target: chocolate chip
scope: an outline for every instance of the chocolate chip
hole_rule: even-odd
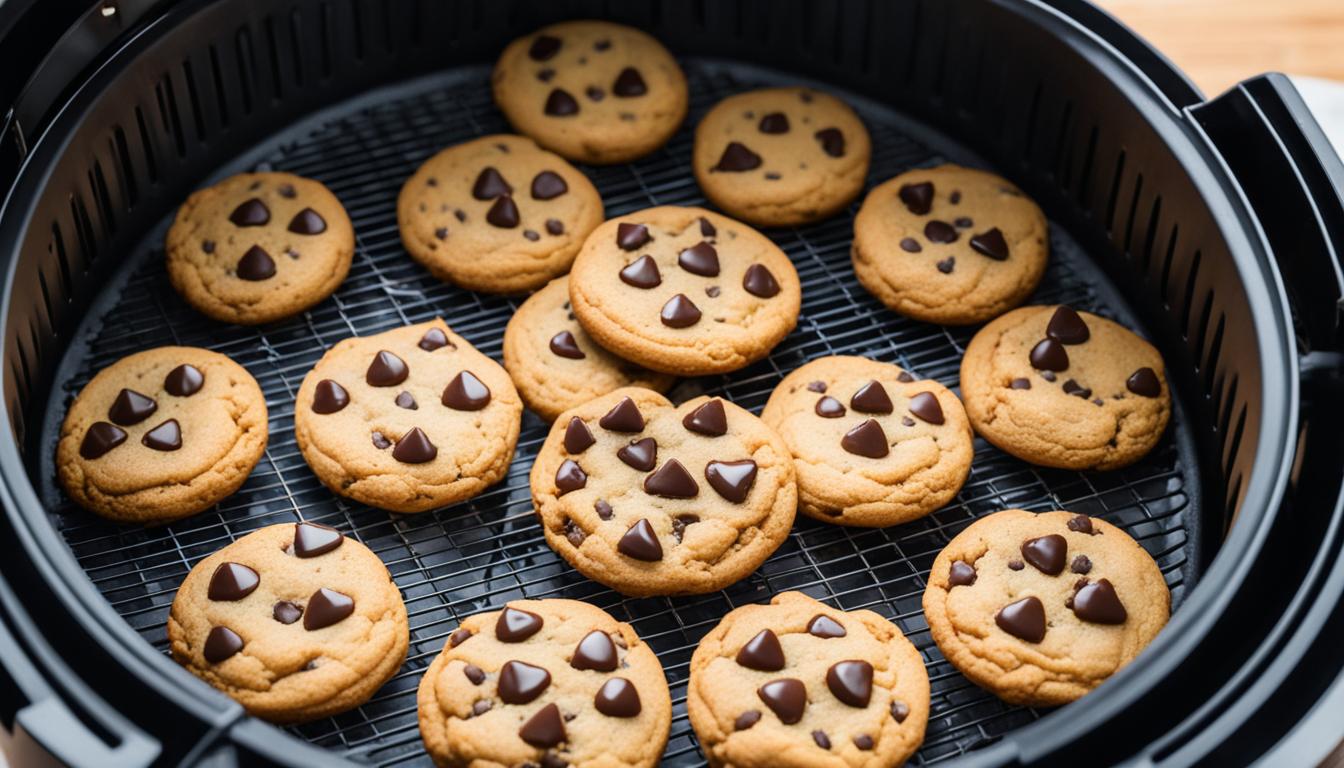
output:
[[[214,241],[206,239],[201,242],[201,250],[206,254],[213,254],[216,249],[216,245]]]
[[[917,379],[909,371],[902,370],[897,377],[898,381],[905,383],[911,383]]]
[[[827,391],[828,387],[826,383],[818,380],[819,381],[813,381],[807,384],[806,388],[810,391],[818,393],[824,393]]]
[[[582,453],[597,441],[585,423],[581,418],[574,416],[567,425],[563,442],[566,452],[572,455],[577,455]]]
[[[238,205],[228,218],[237,227],[245,227],[262,226],[268,223],[270,219],[270,211],[260,199],[252,198]]]
[[[887,438],[880,425],[874,419],[868,419],[847,432],[842,439],[841,445],[844,450],[853,454],[870,458],[883,458],[889,454],[889,446]]]
[[[610,717],[627,718],[637,717],[641,710],[641,703],[635,686],[629,681],[623,678],[616,677],[606,681],[595,696],[594,701],[594,707],[601,713]]]
[[[506,606],[498,616],[495,627],[495,636],[500,642],[509,643],[521,642],[535,634],[543,627],[544,621],[542,617],[531,612]]]
[[[646,519],[640,519],[623,534],[617,545],[618,552],[634,559],[647,562],[653,562],[660,561],[663,557],[663,549],[652,527]]]
[[[685,529],[692,524],[699,522],[700,518],[694,515],[684,514],[673,517],[672,524],[672,530],[674,537],[678,543],[682,542],[684,535]]]
[[[213,601],[238,601],[250,595],[260,583],[260,578],[257,572],[248,566],[232,562],[223,562],[215,569],[208,586],[207,597]]]
[[[108,412],[108,419],[115,424],[122,426],[128,426],[136,424],[147,418],[157,410],[157,404],[155,400],[132,390],[123,388],[115,399]]]
[[[579,105],[572,95],[563,89],[557,88],[551,91],[544,105],[544,111],[546,115],[562,117],[576,115],[579,111]]]
[[[910,711],[908,705],[901,702],[893,701],[890,708],[890,713],[897,723],[903,723],[908,716]]]
[[[317,590],[309,597],[304,613],[303,623],[305,630],[312,631],[333,625],[345,619],[353,613],[355,606],[354,599],[340,592],[324,587]]]
[[[442,394],[441,403],[450,408],[461,411],[474,411],[483,409],[491,401],[491,394],[489,389],[481,380],[468,370],[463,370],[454,377],[445,388]]]
[[[597,86],[588,86],[585,90],[585,94],[591,101],[598,102],[602,101],[605,97],[605,91]]]
[[[911,253],[918,253],[922,251],[922,246],[915,238],[906,237],[901,239],[899,245],[904,250]]]
[[[748,710],[737,717],[734,722],[734,730],[740,731],[749,729],[759,721],[762,715],[760,711],[756,710]]]
[[[473,703],[471,711],[472,716],[479,716],[491,710],[493,705],[491,701],[486,699],[481,699]]]
[[[486,219],[489,224],[498,228],[509,229],[517,227],[520,222],[520,214],[516,204],[510,195],[502,195],[497,197],[486,214]]]
[[[1112,584],[1105,578],[1079,588],[1073,598],[1072,610],[1079,619],[1092,623],[1108,625],[1123,624],[1127,618],[1127,613]]]
[[[848,660],[835,663],[828,670],[826,677],[827,685],[833,695],[842,702],[852,707],[863,708],[867,706],[871,697],[873,673],[873,667],[869,662],[860,660]]]
[[[594,508],[600,519],[604,520],[604,521],[612,519],[614,513],[610,504],[604,500],[599,499],[594,503]]]
[[[1151,367],[1140,367],[1126,380],[1126,386],[1129,391],[1139,396],[1153,398],[1159,397],[1161,393],[1161,385],[1156,373]]]
[[[646,493],[666,498],[692,498],[698,495],[698,485],[690,474],[677,459],[671,459],[645,478],[643,482],[643,487]]]
[[[1074,345],[1085,343],[1090,337],[1090,332],[1086,324],[1078,313],[1070,307],[1061,305],[1054,312],[1046,328],[1046,336],[1064,344]]]
[[[753,460],[748,459],[730,462],[710,461],[705,466],[705,476],[710,485],[720,496],[733,503],[743,503],[749,494],[757,474],[757,465]]]
[[[770,298],[778,294],[781,289],[773,274],[764,266],[760,264],[751,264],[744,274],[743,287],[747,292],[761,298]]]
[[[770,134],[782,134],[789,132],[789,122],[787,117],[784,113],[778,112],[774,112],[765,115],[759,120],[758,128],[761,133]]]
[[[959,190],[955,190],[950,194],[949,199],[950,203],[954,205],[959,204],[962,198],[962,194]]]
[[[712,398],[698,406],[683,418],[683,425],[687,430],[700,434],[713,437],[725,435],[727,431],[727,424],[726,413],[721,399]]]
[[[549,343],[549,347],[552,353],[558,356],[571,359],[583,359],[587,356],[579,347],[573,333],[567,330],[558,333],[552,337]]]
[[[285,183],[277,186],[277,193],[282,197],[288,199],[294,199],[297,195],[297,191],[293,185]]]
[[[1088,516],[1079,514],[1073,517],[1068,520],[1066,525],[1069,530],[1090,535],[1094,535],[1098,533],[1094,528],[1091,520]]]
[[[286,625],[291,625],[304,615],[302,607],[290,601],[278,601],[273,606],[272,615],[274,620]]]
[[[962,216],[964,217],[957,217],[953,222],[954,226],[959,229],[966,229],[974,226],[973,220],[969,217]],[[973,248],[975,243],[973,238],[972,243]],[[991,230],[997,232],[997,230]]]
[[[758,688],[757,695],[777,716],[785,724],[789,725],[799,722],[802,718],[807,703],[806,686],[798,679],[784,678],[768,682]]]
[[[645,421],[637,406],[631,398],[623,397],[612,409],[599,420],[599,424],[602,428],[612,431],[630,433],[640,432],[644,429]]]
[[[1050,371],[1046,370],[1040,372],[1041,377],[1048,382],[1052,382],[1056,381],[1056,377],[1054,373]]]
[[[1070,565],[1070,569],[1073,573],[1080,574],[1085,574],[1089,573],[1093,566],[1091,560],[1085,555],[1080,554],[1075,557]]]
[[[1045,536],[1029,539],[1023,542],[1020,548],[1025,561],[1043,573],[1053,576],[1062,572],[1065,566],[1067,555],[1067,541],[1060,534],[1050,534]]]
[[[899,198],[911,213],[918,215],[928,214],[931,209],[934,193],[934,186],[931,181],[922,183],[902,185],[898,193]]]
[[[312,407],[313,412],[320,414],[328,414],[338,412],[348,405],[350,400],[348,393],[339,383],[330,379],[323,379],[315,386]]]
[[[274,261],[268,253],[257,245],[253,245],[245,252],[236,265],[235,274],[241,279],[249,281],[261,281],[273,277],[276,273],[276,266]]]
[[[456,647],[473,635],[472,631],[464,628],[459,628],[449,635],[449,641],[450,647]]]
[[[995,614],[995,624],[1009,634],[1031,643],[1039,643],[1044,638],[1047,628],[1043,604],[1036,596],[1029,596],[1005,606]]]
[[[949,575],[948,579],[949,587],[973,585],[977,578],[977,573],[974,566],[958,559],[952,563],[949,570]]]
[[[616,670],[618,666],[618,660],[616,648],[608,634],[599,630],[593,630],[586,635],[577,646],[570,662],[571,667],[581,670],[590,670],[608,672]]]
[[[884,387],[875,380],[870,380],[859,389],[851,398],[850,407],[859,412],[877,414],[888,414],[893,412],[893,405]]]
[[[843,133],[837,128],[831,127],[817,131],[814,136],[819,142],[824,152],[828,155],[836,158],[843,157],[845,153],[845,141]]]
[[[556,53],[560,50],[562,43],[560,39],[553,36],[543,34],[535,38],[531,44],[528,51],[529,58],[536,61],[544,61],[554,57]]]
[[[141,443],[154,450],[163,451],[174,451],[180,449],[182,445],[180,425],[176,419],[169,419],[156,426],[143,435]]]
[[[717,276],[721,270],[716,249],[705,240],[697,244],[681,251],[678,257],[678,263],[681,268],[693,274],[709,277]]]
[[[438,328],[431,328],[427,330],[418,343],[419,348],[426,351],[433,351],[446,346],[451,346],[455,348],[451,343],[444,332]]]
[[[1065,394],[1076,396],[1086,400],[1091,397],[1092,391],[1090,388],[1085,388],[1073,379],[1069,379],[1062,385],[1062,389]]]
[[[552,171],[546,170],[537,174],[531,182],[531,196],[537,200],[551,200],[564,194],[568,191],[568,187],[563,177]]]
[[[562,719],[557,704],[551,703],[543,707],[520,727],[518,732],[520,737],[527,743],[537,748],[548,748],[556,746],[564,742],[567,737]]]
[[[409,374],[409,368],[403,360],[392,352],[385,350],[380,350],[375,356],[366,371],[365,379],[368,385],[376,387],[388,387],[398,385],[405,381]]]
[[[320,234],[326,230],[327,226],[325,220],[317,212],[310,208],[304,208],[294,216],[288,226],[288,232],[308,236]]]
[[[526,704],[540,696],[551,683],[551,674],[544,668],[516,660],[509,660],[501,667],[497,685],[497,692],[500,699],[506,704]]]
[[[594,50],[601,52],[610,49],[612,45],[611,41],[606,39],[605,39],[594,42]]]
[[[953,272],[955,268],[955,257],[950,256],[935,263],[937,268],[941,274],[949,274]]]
[[[205,661],[212,664],[216,664],[226,660],[240,651],[244,646],[244,642],[241,637],[229,628],[222,626],[214,626],[208,634],[202,651]]]
[[[638,70],[633,67],[625,67],[618,75],[611,88],[613,95],[624,98],[641,96],[647,93],[647,87],[644,80]]]
[[[1027,390],[1031,389],[1031,381],[1025,378],[1015,378],[1010,383],[1010,388],[1017,390]]]
[[[460,222],[465,222],[467,219],[467,215],[465,211],[459,208],[454,211],[454,215],[456,219]]]
[[[871,750],[874,746],[874,742],[872,737],[866,734],[860,734],[852,738],[853,744],[859,749],[865,751]]]
[[[486,678],[486,673],[481,669],[473,664],[466,664],[463,668],[463,673],[473,685],[480,685]]]
[[[766,180],[779,180],[782,176],[777,172],[768,172],[764,174]]]
[[[535,230],[529,229],[525,229],[523,232],[523,236],[528,240],[534,242],[540,240],[540,235]]]
[[[374,447],[380,450],[384,450],[392,445],[392,441],[380,432],[375,430],[371,433],[370,438]]]
[[[717,286],[706,286],[705,290],[706,296],[710,298],[717,298],[721,293],[721,289]]]
[[[567,493],[582,489],[586,486],[587,475],[576,461],[565,459],[555,473],[555,482],[557,489],[557,496],[562,496]]]
[[[761,157],[739,142],[730,142],[726,147],[718,162],[711,170],[722,172],[742,172],[752,170],[759,167],[762,163]]]
[[[618,223],[616,241],[618,246],[622,249],[628,251],[636,250],[651,241],[652,238],[646,225],[626,222]]]
[[[847,632],[843,626],[833,619],[823,614],[818,614],[811,619],[807,626],[808,632],[816,637],[826,639],[842,637],[846,636]]]
[[[931,220],[925,225],[924,232],[925,237],[931,242],[938,243],[950,243],[954,242],[958,239],[959,235],[953,226],[941,220]]]
[[[657,444],[655,438],[645,438],[640,440],[632,440],[626,445],[621,447],[617,452],[617,456],[622,462],[635,469],[642,472],[649,472],[656,466]]]
[[[564,233],[564,226],[562,222],[557,219],[550,218],[545,221],[545,226],[547,233],[553,236],[558,236]]]
[[[699,218],[699,226],[702,236],[708,238],[712,238],[717,235],[717,231],[715,227],[707,218],[703,216]]]
[[[1010,570],[1017,571],[1021,571],[1025,567],[1024,563],[1020,560],[1016,559],[1008,560],[1007,566]]]
[[[969,242],[973,250],[989,258],[1000,261],[1008,260],[1009,254],[1008,246],[1000,230],[996,227],[985,232],[973,235]]]
[[[619,274],[621,280],[627,284],[640,289],[648,289],[661,285],[661,276],[656,263],[649,255],[643,255],[622,269]]]
[[[824,396],[819,398],[814,408],[815,413],[819,416],[825,418],[838,418],[845,415],[846,409],[842,403],[836,399],[830,396]]]
[[[419,409],[413,395],[407,391],[403,391],[398,394],[394,400],[395,405],[404,409],[413,410]]]
[[[183,364],[174,368],[165,378],[163,386],[168,394],[179,397],[188,397],[193,395],[201,389],[205,380],[204,374],[197,368],[190,364]]]
[[[811,735],[815,743],[821,748],[827,750],[831,749],[831,743],[829,738],[825,732],[820,730],[813,730]]]
[[[701,311],[684,294],[678,293],[666,302],[661,311],[660,316],[661,322],[666,326],[679,329],[689,327],[699,322],[702,316]]]
[[[433,461],[437,455],[437,448],[429,439],[422,429],[418,427],[414,427],[399,438],[393,448],[392,457],[398,461],[408,464],[419,464]]]
[[[556,73],[554,69],[549,67],[546,67],[536,72],[537,79],[542,82],[550,82]]]
[[[566,519],[564,525],[564,530],[565,536],[569,543],[576,548],[581,546],[587,535],[577,523],[571,519]]]
[[[1031,365],[1039,370],[1059,372],[1067,370],[1069,366],[1069,360],[1068,355],[1063,345],[1054,339],[1047,338],[1038,343],[1031,351],[1029,357]]]
[[[294,538],[292,546],[294,556],[301,558],[310,558],[320,556],[336,549],[343,543],[344,537],[337,529],[328,526],[307,522],[300,522],[295,524]]]
[[[901,422],[903,426],[910,427],[914,427],[916,422],[908,416],[903,416]]]
[[[922,392],[913,396],[910,401],[909,410],[914,416],[928,423],[938,425],[944,424],[944,415],[937,397],[932,392]]]

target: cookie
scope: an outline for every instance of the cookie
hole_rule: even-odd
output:
[[[1170,418],[1171,400],[1161,357],[1155,348],[1123,326],[1092,314],[1054,305],[1024,307],[1002,316],[980,330],[968,346],[961,365],[961,389],[968,417],[977,433],[1002,450],[1034,464],[1067,469],[1116,469],[1137,462],[1158,443]]]
[[[133,353],[102,370],[88,382],[70,406],[60,431],[56,460],[59,478],[67,494],[79,505],[106,518],[123,523],[148,524],[163,523],[201,512],[237,491],[265,451],[268,435],[268,415],[264,395],[250,373],[227,357],[205,349],[169,346]]]
[[[304,378],[295,403],[295,434],[299,448],[312,470],[332,492],[383,509],[402,513],[421,512],[472,497],[505,476],[520,432],[522,404],[505,370],[436,319],[371,336],[345,339],[333,346]]]
[[[895,625],[870,610],[840,611],[796,591],[776,595],[768,605],[748,605],[731,611],[697,646],[690,664],[687,706],[690,720],[709,765],[745,768],[810,768],[821,765],[877,768],[902,764],[922,744],[929,712],[930,683],[920,654]]]
[[[734,371],[766,356],[796,325],[801,301],[800,281],[790,259],[770,240],[744,224],[700,208],[667,206],[646,209],[605,222],[589,236],[574,264],[569,281],[574,315],[593,340],[621,357],[651,369],[677,375],[691,376]]]
[[[506,327],[503,344],[504,365],[527,406],[547,421],[552,421],[564,411],[621,387],[632,386],[666,392],[675,381],[674,377],[642,368],[616,356],[594,343],[578,324],[570,310],[568,277],[559,277],[527,299],[516,311]]]
[[[424,162],[404,185],[399,196],[397,214],[402,242],[410,254],[438,278],[478,292],[513,293],[535,290],[568,270],[586,236],[604,220],[601,196],[586,176],[560,157],[542,149],[528,138],[510,135],[490,135],[445,149]]]
[[[603,21],[587,20],[556,23],[513,41],[504,49],[491,76],[495,102],[516,130],[535,139],[540,145],[574,161],[598,164],[628,163],[663,146],[679,127],[687,112],[688,98],[686,79],[673,57],[656,39],[637,29]]]
[[[171,653],[189,671],[236,700],[252,715],[280,723],[310,721],[358,707],[399,670],[409,643],[408,617],[399,590],[379,558],[365,546],[328,527],[310,523],[271,525],[246,535],[199,562],[185,578],[173,601],[167,627]]]
[[[462,621],[423,676],[418,691],[419,728],[426,748],[437,766],[602,766],[616,768],[657,766],[668,739],[671,720],[671,699],[660,662],[631,626],[617,621],[599,608],[572,599],[513,600],[503,610],[477,614]]]
[[[955,395],[937,382],[918,379],[894,365],[854,356],[829,356],[812,361],[787,375],[774,390],[760,418],[779,433],[790,450],[797,475],[800,511],[817,520],[855,526],[888,526],[920,518],[950,502],[966,480],[973,456],[973,435],[963,407]]]
[[[300,313],[331,295],[346,277],[354,252],[353,226],[341,203],[322,183],[284,172],[241,173],[192,194],[180,209],[166,236],[166,265],[170,282],[186,301],[203,314],[220,321],[251,325],[269,322]]]
[[[761,89],[728,97],[714,106],[697,125],[691,163],[698,183],[710,201],[730,215],[760,226],[791,226],[815,222],[837,213],[860,194],[868,170],[871,152],[870,139],[864,124],[846,103],[828,94],[803,87]]]
[[[1171,598],[1162,574],[1150,555],[1123,531],[1099,519],[1063,511],[1040,513],[1009,509],[983,517],[955,536],[935,559],[923,598],[923,609],[933,637],[943,655],[971,681],[1009,702],[1029,706],[1055,706],[1077,700],[1134,659],[1168,622]]]
[[[797,501],[793,465],[782,439],[752,414],[723,399],[700,397],[675,407],[659,393],[637,388],[622,388],[565,412],[555,423],[538,454],[530,475],[533,503],[544,528],[547,543],[585,576],[631,596],[707,593],[739,581],[756,569],[784,540],[792,526]]]
[[[1008,181],[985,171],[944,164],[935,168],[910,170],[870,190],[854,221],[853,266],[860,283],[886,306],[903,315],[925,321],[950,325],[972,324],[991,319],[1024,302],[1040,282],[1048,260],[1047,221],[1038,206]]]

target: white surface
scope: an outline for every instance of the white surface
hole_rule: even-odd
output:
[[[1291,80],[1330,140],[1337,153],[1344,154],[1344,83],[1312,77],[1292,76]]]

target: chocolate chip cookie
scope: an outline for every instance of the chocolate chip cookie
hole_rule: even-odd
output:
[[[672,704],[659,660],[628,624],[619,622],[600,609],[572,599],[514,600],[502,610],[470,616],[454,631],[423,677],[418,692],[420,732],[426,748],[437,766],[488,765],[650,767],[657,765],[668,739]]]
[[[587,235],[604,220],[601,196],[587,177],[559,156],[538,147],[531,139],[510,135],[490,135],[445,149],[427,160],[403,186],[397,208],[401,239],[410,254],[439,278],[473,290],[495,293],[512,293],[534,290],[567,271]]]
[[[572,160],[597,164],[625,163],[644,156],[665,144],[684,120],[688,103],[687,82],[675,59],[656,39],[637,29],[604,21],[588,20],[553,24],[512,42],[500,56],[491,79],[495,102],[516,130],[535,139],[539,144]]]
[[[856,275],[865,288],[892,310],[915,319],[950,325],[976,324],[997,316],[1027,300],[1041,280],[1048,260],[1047,221],[1038,206],[1008,181],[984,171],[945,164],[939,167],[908,171],[870,190],[855,220],[852,259]]]
[[[268,416],[264,396],[250,373],[224,355],[193,347],[161,347],[126,356],[99,372],[81,391],[68,410],[60,432],[56,461],[60,482],[74,502],[104,517],[123,523],[153,524],[171,521],[203,511],[239,489],[265,451],[268,434]]]
[[[1040,513],[1009,509],[980,519],[954,537],[934,561],[923,598],[923,609],[933,637],[943,655],[971,681],[1011,703],[1033,706],[1053,706],[1071,702],[1091,691],[1132,660],[1151,642],[1169,619],[1170,595],[1162,574],[1150,555],[1123,531],[1099,519],[1063,511]]]
[[[1134,463],[1148,453],[1160,439],[1170,418],[1171,401],[1161,356],[1150,344],[1116,322],[1063,306],[1034,306],[1017,309],[988,324],[970,341],[961,365],[961,387],[967,413],[975,430],[1000,449],[1034,464],[1069,469],[1115,469]]]
[[[561,414],[539,452],[530,476],[533,500],[549,545],[585,576],[631,596],[703,593],[719,589],[750,575],[782,542],[792,526],[797,499],[793,465],[783,440],[752,414],[721,398],[697,398],[676,407],[657,392],[625,387]]]
[[[360,706],[398,670],[409,646],[408,616],[399,591],[379,558],[362,544],[329,527],[304,522],[269,526],[248,534],[197,563],[180,586],[172,605],[167,627],[172,657],[194,674],[239,702],[250,714],[278,723],[310,721]]]
[[[861,120],[847,104],[831,95],[806,88],[792,87],[763,89],[730,96],[713,107],[697,125],[692,162],[697,181],[708,198],[728,214],[760,226],[793,226],[817,221],[840,211],[860,194],[867,174],[871,152],[869,135]]]
[[[774,243],[747,225],[698,207],[663,206],[643,210],[605,222],[590,235],[576,260],[569,280],[574,316],[597,343],[624,358],[657,371],[688,376],[734,371],[762,358],[795,327],[801,303],[800,282],[791,261]]]
[[[421,512],[472,497],[503,477],[511,461],[520,430],[522,403],[505,370],[436,319],[366,337],[345,339],[331,348],[305,377],[295,403],[295,437],[304,458],[323,483],[334,492],[373,506],[397,512]]]
[[[929,712],[930,685],[920,654],[895,625],[870,610],[842,612],[795,591],[775,596],[769,605],[748,605],[732,611],[700,642],[691,660],[687,704],[690,720],[710,765],[746,768],[809,768],[820,765],[874,767],[901,765],[922,744]]]
[[[918,379],[894,365],[854,356],[829,356],[812,361],[787,375],[774,390],[760,418],[779,433],[791,451],[798,480],[800,511],[815,519],[847,525],[888,526],[917,519],[945,505],[958,493],[968,475],[973,453],[971,428],[957,396],[935,381]]]
[[[299,313],[325,299],[341,284],[349,269],[354,251],[354,228],[340,202],[322,183],[287,173],[271,172],[238,174],[192,194],[178,212],[166,238],[166,265],[170,282],[186,301],[202,313],[220,321],[251,325],[269,322]]]
[[[633,386],[664,392],[672,386],[675,377],[648,370],[620,358],[594,343],[578,324],[570,310],[568,277],[560,277],[527,299],[517,310],[506,327],[503,345],[504,364],[528,407],[547,421],[552,421],[562,412],[620,387]]]

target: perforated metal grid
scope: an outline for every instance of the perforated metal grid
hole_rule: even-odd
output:
[[[880,530],[848,529],[799,518],[790,537],[755,575],[725,590],[697,597],[628,599],[583,578],[548,548],[531,510],[526,476],[548,426],[527,413],[516,456],[505,481],[471,501],[422,515],[396,516],[335,497],[312,475],[296,447],[292,425],[293,398],[305,373],[334,342],[440,316],[482,351],[498,359],[504,326],[520,300],[474,294],[438,282],[405,254],[397,235],[395,205],[400,186],[420,162],[443,146],[508,128],[490,101],[487,70],[462,70],[369,95],[290,130],[257,160],[242,161],[221,173],[266,166],[315,178],[330,186],[349,210],[359,239],[352,272],[335,296],[304,315],[257,329],[220,325],[189,309],[171,289],[162,265],[162,225],[131,255],[122,279],[107,287],[62,365],[63,388],[52,396],[38,474],[54,522],[96,587],[145,640],[166,653],[165,619],[176,589],[192,565],[243,534],[265,525],[302,519],[334,525],[371,548],[385,562],[405,597],[411,624],[411,647],[403,668],[366,704],[348,713],[290,729],[295,735],[354,759],[381,765],[429,765],[418,736],[414,694],[420,676],[461,618],[517,598],[569,597],[590,601],[632,625],[659,655],[672,688],[674,720],[664,764],[693,765],[704,763],[685,715],[685,683],[695,643],[729,610],[795,588],[844,610],[869,608],[893,620],[923,653],[932,685],[931,717],[925,742],[913,764],[938,762],[983,745],[1044,713],[1006,705],[974,686],[945,662],[932,642],[920,608],[925,575],[943,544],[977,517],[1007,507],[1072,509],[1101,517],[1126,529],[1159,561],[1178,605],[1198,565],[1187,561],[1187,529],[1199,511],[1186,489],[1198,487],[1197,468],[1179,411],[1169,434],[1149,458],[1126,470],[1104,474],[1043,470],[1013,459],[977,439],[971,476],[953,504],[921,521]],[[63,409],[94,372],[128,353],[164,344],[200,345],[229,355],[257,377],[270,411],[270,443],[259,465],[239,493],[194,518],[160,528],[114,527],[76,508],[55,486],[51,457]],[[767,233],[792,257],[805,287],[799,326],[766,360],[734,374],[684,381],[672,395],[678,401],[703,392],[719,394],[757,413],[782,375],[813,358],[829,354],[859,354],[886,360],[955,388],[961,354],[974,331],[908,321],[886,310],[857,284],[849,265],[853,205],[848,212],[818,225]],[[684,127],[667,147],[632,165],[588,169],[612,216],[657,204],[704,204],[689,169],[691,130]],[[974,163],[974,156],[883,107],[852,98],[874,136],[870,185],[908,168],[951,160]],[[1062,302],[1134,324],[1108,285],[1066,233],[1052,227],[1052,262],[1035,302]],[[693,103],[688,127],[718,98],[747,88],[790,81],[767,72],[712,62],[687,61]]]

